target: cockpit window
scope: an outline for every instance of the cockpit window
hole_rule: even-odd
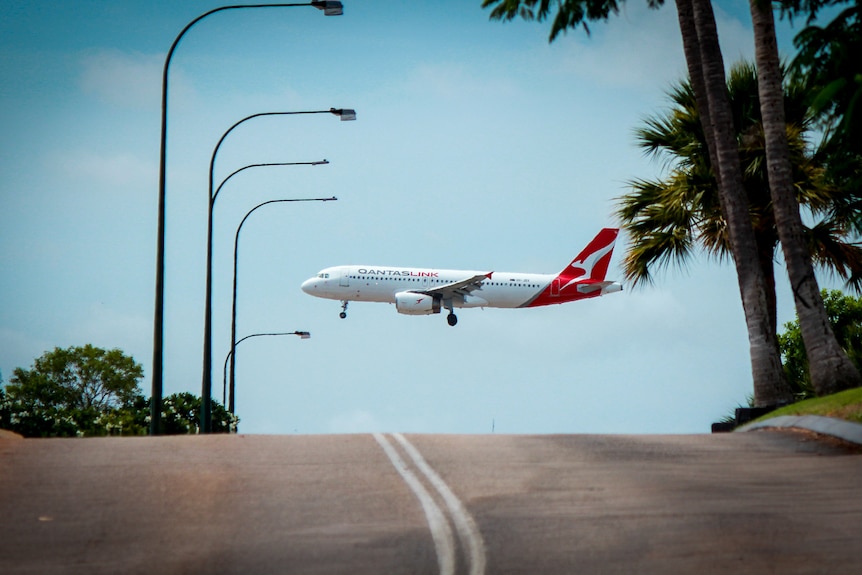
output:
[[[317,277],[320,279],[328,279],[330,276],[330,274],[326,273],[319,273]]]

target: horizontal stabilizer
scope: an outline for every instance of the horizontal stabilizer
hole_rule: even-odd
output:
[[[604,281],[600,282],[594,282],[578,284],[577,289],[579,293],[586,294],[592,293],[596,291],[601,290],[603,294],[611,293],[619,291],[622,291],[622,285],[616,282],[610,281]]]

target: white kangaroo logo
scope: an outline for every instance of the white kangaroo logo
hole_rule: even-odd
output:
[[[612,250],[615,242],[611,241],[608,245],[587,255],[582,262],[578,260],[573,261],[570,267],[577,269],[583,269],[583,274],[569,281],[566,285],[561,288],[561,291],[573,284],[585,279],[590,279],[592,275],[592,270],[598,261]]]

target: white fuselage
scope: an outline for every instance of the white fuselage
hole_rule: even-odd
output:
[[[411,291],[424,291],[463,280],[469,277],[489,273],[480,271],[376,266],[341,266],[326,268],[302,284],[302,291],[318,297],[344,301],[358,301],[395,303],[397,293]],[[451,303],[456,307],[464,308],[479,307],[514,308],[526,306],[553,281],[555,274],[536,274],[512,272],[493,272],[490,278],[483,280],[480,288],[464,296],[462,302],[457,299]]]
[[[510,308],[540,307],[593,298],[622,290],[622,285],[613,281],[606,281],[605,277],[619,230],[614,228],[603,228],[563,270],[556,274],[544,274],[402,267],[350,265],[325,268],[302,284],[301,289],[308,294],[318,297],[339,300],[342,304],[341,318],[347,318],[346,310],[350,301],[361,301],[394,303],[398,313],[409,315],[423,315],[438,314],[444,309],[448,310],[447,321],[453,327],[458,321],[453,309],[483,307]]]

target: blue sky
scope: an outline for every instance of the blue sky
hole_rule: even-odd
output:
[[[305,296],[298,285],[322,268],[343,263],[545,272],[558,272],[602,227],[615,225],[612,207],[630,179],[657,176],[663,166],[642,156],[632,134],[640,121],[668,105],[664,93],[685,71],[674,7],[650,10],[632,1],[612,21],[547,42],[548,23],[491,22],[478,1],[347,1],[341,17],[326,17],[312,8],[244,10],[212,16],[195,26],[182,41],[171,63],[167,174],[165,392],[200,391],[209,159],[221,135],[235,122],[253,113],[355,108],[357,122],[340,122],[329,114],[265,118],[246,122],[226,139],[216,159],[216,183],[246,164],[330,160],[330,165],[254,168],[230,179],[216,202],[214,228],[213,396],[221,399],[222,365],[229,349],[233,243],[238,224],[249,210],[264,200],[337,196],[338,202],[275,204],[257,210],[244,225],[239,248],[237,335],[308,329],[313,338],[265,337],[246,340],[237,350],[237,412],[245,433],[318,433],[384,431],[468,433],[700,433],[741,403],[751,391],[747,338],[733,268],[701,259],[686,270],[660,274],[656,285],[577,303],[530,310],[462,310],[457,328],[447,326],[445,316],[407,317],[385,304],[351,304],[348,320],[338,319],[339,303]],[[0,367],[4,380],[49,349],[87,344],[122,349],[145,367],[144,392],[150,395],[157,208],[161,74],[167,49],[188,21],[219,5],[208,1],[6,1],[0,4],[0,266]],[[747,2],[717,2],[720,35],[728,64],[753,53]],[[779,321],[794,318],[782,270]],[[610,269],[615,280],[626,241],[621,237]],[[793,31],[781,24],[782,47],[789,49]]]

